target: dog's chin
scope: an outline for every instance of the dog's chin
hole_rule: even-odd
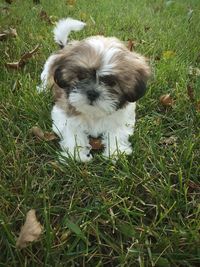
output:
[[[70,105],[74,107],[76,111],[80,113],[85,116],[90,117],[97,118],[104,117],[113,113],[117,110],[117,102],[116,100],[108,99],[107,100],[103,99],[98,99],[92,102],[88,100],[86,96],[79,94],[71,94],[68,99]]]

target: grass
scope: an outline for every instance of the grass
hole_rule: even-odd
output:
[[[189,75],[188,70],[191,65],[195,68],[200,67],[200,47],[199,43],[200,25],[199,19],[200,3],[196,0],[175,1],[153,0],[70,1],[62,0],[58,1],[42,0],[40,4],[35,4],[31,1],[16,1],[9,5],[3,1],[0,5],[1,31],[10,27],[16,28],[18,36],[1,42],[0,135],[0,266],[94,266],[169,267],[183,266],[191,267],[200,266],[200,182],[200,106],[200,77],[194,73]],[[29,131],[32,126],[38,125],[49,132],[51,128],[50,112],[52,107],[52,97],[50,93],[38,94],[36,90],[43,64],[50,53],[57,49],[52,37],[52,25],[40,18],[39,14],[43,8],[54,20],[68,16],[86,21],[87,29],[71,36],[80,39],[91,35],[100,34],[115,36],[125,41],[131,39],[135,41],[137,51],[150,58],[153,74],[146,96],[139,101],[137,108],[137,123],[135,132],[131,139],[134,152],[130,157],[123,158],[115,165],[97,155],[91,164],[76,163],[70,159],[66,165],[57,164],[58,141],[47,142],[35,140]],[[36,209],[38,219],[45,228],[41,239],[22,250],[15,249],[16,239],[27,212],[31,208]],[[31,50],[40,43],[40,52],[34,58],[30,59],[22,70],[14,71],[6,68],[4,63],[18,60],[23,53]],[[159,97],[169,92],[174,101],[173,107],[164,108],[159,101]],[[176,140],[167,145],[161,142],[172,135]],[[190,84],[195,98],[188,97],[187,89]]]

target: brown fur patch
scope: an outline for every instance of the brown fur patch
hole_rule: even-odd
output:
[[[68,115],[77,115],[80,113],[68,103],[68,88],[72,87],[74,83],[81,79],[81,75],[85,75],[93,70],[97,70],[101,69],[104,62],[103,58],[105,51],[101,49],[99,50],[89,42],[92,40],[95,41],[95,37],[99,41],[103,43],[105,50],[108,49],[116,48],[120,51],[113,54],[108,64],[113,64],[112,73],[117,79],[117,86],[110,87],[111,91],[115,92],[115,97],[124,98],[122,102],[122,108],[126,103],[127,101],[134,102],[144,94],[146,83],[150,75],[150,69],[144,57],[134,52],[129,51],[122,42],[115,38],[107,38],[100,36],[92,37],[85,40],[73,42],[57,53],[57,57],[50,68],[49,79],[50,85],[53,85],[53,90],[56,104],[66,111]],[[55,71],[59,69],[58,80],[54,80]]]

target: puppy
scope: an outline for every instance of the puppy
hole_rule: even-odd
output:
[[[136,101],[145,94],[147,81],[150,75],[150,69],[144,57],[134,52],[130,52],[122,42],[113,37],[93,36],[80,41],[67,42],[68,35],[72,31],[77,31],[82,29],[86,23],[68,18],[59,21],[54,30],[54,40],[63,48],[49,57],[45,64],[41,77],[42,83],[39,89],[41,91],[48,87],[52,87],[55,99],[55,104],[52,110],[51,115],[53,122],[53,131],[61,138],[60,145],[63,151],[62,154],[67,157],[71,156],[80,161],[84,162],[92,160],[91,147],[89,143],[89,137],[100,137],[104,146],[103,156],[107,157],[116,158],[122,153],[127,154],[131,154],[132,150],[129,140],[129,136],[133,134],[135,122],[135,115]]]

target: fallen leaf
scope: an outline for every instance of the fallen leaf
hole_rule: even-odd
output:
[[[13,1],[14,0],[5,0],[6,3],[11,4]]]
[[[11,37],[17,37],[17,33],[16,29],[12,28],[10,28],[10,29],[2,31],[0,34],[0,41],[6,40],[7,39]]]
[[[19,61],[10,63],[6,63],[6,67],[17,70],[23,68],[26,63],[28,60],[28,59],[32,58],[34,54],[36,54],[39,49],[39,45],[37,45],[32,51],[24,53],[21,57]]]
[[[40,19],[48,23],[49,24],[54,24],[54,23],[51,18],[52,17],[48,16],[47,12],[43,10],[39,13],[39,17],[42,18]]]
[[[162,95],[159,99],[161,104],[166,107],[172,106],[174,102],[171,96],[169,95],[171,94],[165,94],[167,95]]]
[[[56,140],[57,138],[57,136],[52,132],[44,132],[44,140],[49,141]]]
[[[87,14],[86,13],[81,11],[79,14],[79,16],[80,20],[85,21],[87,20]]]
[[[64,232],[61,236],[61,241],[63,242],[67,240],[70,236],[72,233],[69,229],[68,231]]]
[[[21,229],[19,236],[16,242],[16,247],[19,248],[23,248],[27,247],[29,243],[34,241],[38,240],[41,234],[43,229],[42,225],[38,221],[36,217],[35,211],[34,209],[30,209],[26,215],[26,219],[24,224]]]
[[[127,47],[129,51],[133,51],[135,47],[135,44],[133,40],[129,39],[128,42]]]
[[[166,60],[174,57],[175,56],[175,52],[170,50],[166,51],[164,51],[163,54],[163,59],[167,59]]]
[[[99,150],[104,148],[104,145],[102,143],[100,138],[96,138],[90,137],[89,139],[89,143],[92,147],[93,150]]]
[[[76,0],[67,0],[67,4],[71,7],[72,7],[76,4]]]
[[[195,99],[194,94],[194,90],[191,84],[188,84],[187,87],[187,93],[190,100],[192,103]]]
[[[6,63],[6,67],[8,68],[17,70],[20,69],[25,65],[24,62],[17,61],[19,62]]]
[[[100,138],[96,138],[90,137],[89,139],[89,143],[92,147],[93,150],[99,150],[104,148],[104,146],[101,142],[101,139]]]
[[[158,143],[160,144],[168,146],[166,145],[172,145],[176,144],[177,138],[177,137],[173,135],[169,137],[165,137],[161,138],[160,142]]]
[[[42,129],[36,126],[32,127],[30,131],[32,132],[30,133],[33,133],[37,138],[38,136],[38,138],[43,140],[44,138],[44,133]]]
[[[52,132],[45,132],[39,127],[35,126],[31,128],[30,131],[31,133],[39,139],[46,141],[51,141],[57,139],[57,136]]]
[[[9,8],[5,6],[6,7],[1,7],[0,9],[0,13],[3,15],[9,15],[10,14],[9,9]]]

